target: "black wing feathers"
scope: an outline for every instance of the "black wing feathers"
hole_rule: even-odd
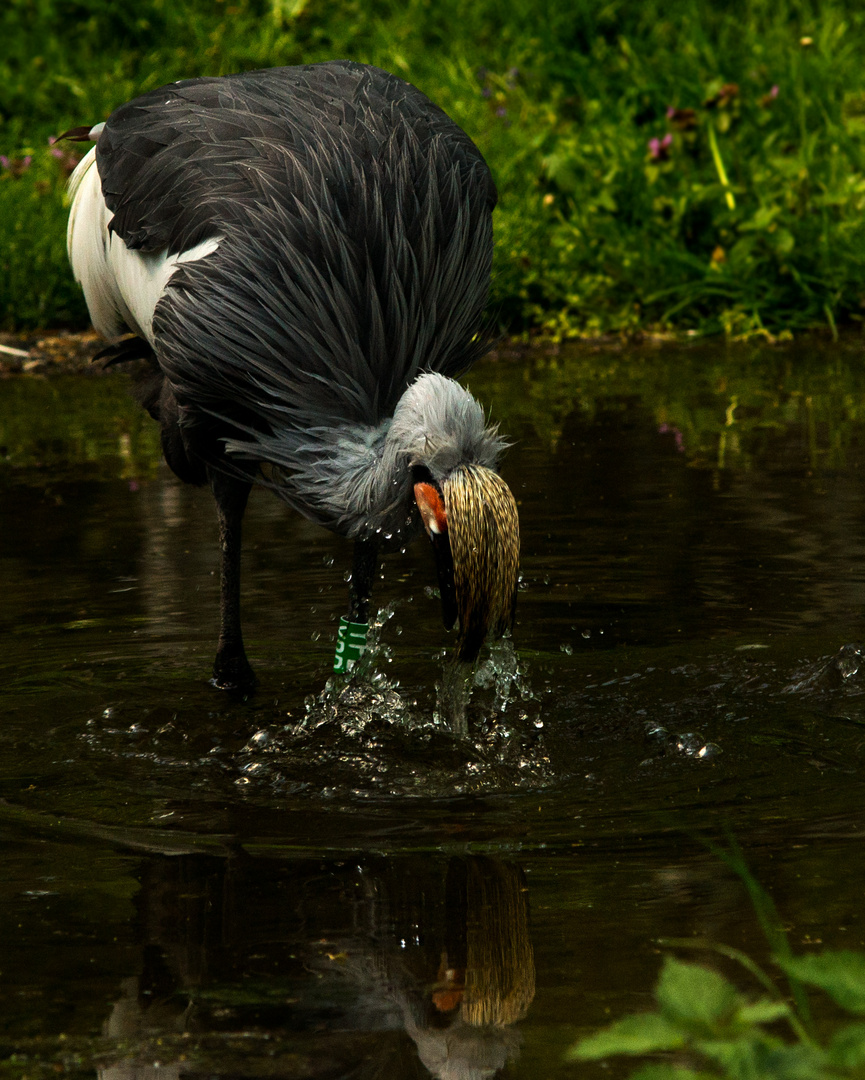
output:
[[[492,250],[490,215],[497,193],[483,158],[467,135],[416,88],[375,68],[341,61],[175,83],[126,104],[111,115],[96,145],[104,197],[114,216],[110,227],[133,249],[179,253],[206,239],[220,237],[216,253],[178,268],[154,316],[157,355],[186,414],[233,415],[255,430],[299,429],[342,422],[374,424],[390,413],[408,383],[424,368],[459,375],[482,349],[476,337],[486,300]]]

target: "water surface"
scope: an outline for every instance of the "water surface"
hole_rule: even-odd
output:
[[[561,1057],[576,1035],[649,1003],[665,937],[698,937],[766,955],[743,885],[706,846],[731,831],[780,909],[794,948],[863,946],[865,698],[858,651],[865,616],[863,367],[859,345],[648,347],[500,354],[475,370],[468,382],[514,443],[502,470],[519,502],[524,556],[514,654],[485,655],[469,714],[469,737],[455,737],[435,714],[447,635],[441,627],[431,556],[421,543],[382,562],[379,653],[362,685],[327,690],[336,622],[344,610],[350,547],[256,490],[246,518],[243,596],[247,645],[261,688],[244,702],[207,686],[215,642],[218,586],[214,513],[209,493],[181,486],[160,462],[156,430],[130,399],[125,374],[0,380],[0,634],[0,831],[5,861],[0,887],[0,1046],[9,1076],[66,1073],[116,1080],[172,1076],[557,1077],[574,1073]]]

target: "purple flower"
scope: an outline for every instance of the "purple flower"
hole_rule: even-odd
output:
[[[653,137],[648,142],[648,148],[650,156],[652,160],[661,161],[668,159],[673,140],[672,134],[668,132],[661,138]]]
[[[489,99],[492,95],[492,91],[490,87],[484,86],[481,92],[483,97]]]
[[[71,175],[80,160],[80,156],[72,150],[64,150],[54,146],[49,152],[52,157],[57,161],[60,168],[67,176]]]
[[[22,158],[11,159],[5,155],[0,155],[0,167],[9,171],[13,177],[17,178],[27,171],[32,162],[32,155],[27,155]]]
[[[495,113],[497,117],[502,118],[507,115],[507,110],[505,106],[500,106],[496,108]]]
[[[769,96],[773,99],[777,98],[779,93],[779,86],[776,84],[772,86],[769,92]]]
[[[661,434],[673,434],[674,440],[677,452],[684,452],[684,442],[683,433],[676,427],[664,423],[659,426],[658,431]]]
[[[667,119],[680,131],[687,131],[697,127],[697,115],[695,110],[691,108],[678,108],[670,106],[666,112]]]

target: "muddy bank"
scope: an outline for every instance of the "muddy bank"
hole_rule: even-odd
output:
[[[92,362],[97,353],[105,346],[105,342],[93,330],[83,332],[61,331],[44,331],[26,335],[0,334],[0,378],[18,374],[39,374],[76,372],[98,374],[103,370],[103,365]]]
[[[42,330],[26,334],[0,333],[0,378],[22,374],[54,374],[83,373],[95,375],[105,372],[105,365],[93,360],[108,343],[94,331]],[[579,350],[590,353],[603,352],[620,352],[641,347],[677,346],[682,347],[699,345],[694,339],[673,334],[641,334],[632,335],[608,335],[590,338],[577,338],[562,342],[545,339],[527,341],[515,339],[500,339],[486,357],[486,361],[527,359],[533,356],[554,356]],[[774,339],[760,338],[760,345],[775,344]]]

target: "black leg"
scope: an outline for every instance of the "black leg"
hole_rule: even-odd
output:
[[[368,621],[369,602],[373,583],[378,564],[378,542],[373,539],[357,539],[354,546],[352,573],[349,588],[349,608],[348,617],[350,622],[363,623]]]
[[[218,688],[230,690],[251,690],[257,682],[245,654],[242,637],[240,609],[241,525],[251,487],[250,482],[212,470],[208,475],[217,507],[221,556],[221,628],[211,683]]]

